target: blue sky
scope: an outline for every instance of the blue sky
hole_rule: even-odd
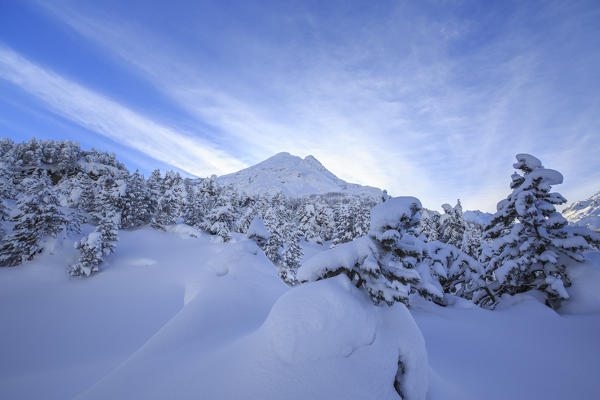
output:
[[[466,207],[491,211],[507,193],[515,153],[530,152],[565,176],[565,184],[555,188],[573,202],[600,190],[600,1],[435,1],[238,1],[166,1],[0,1],[0,134],[19,141],[32,137],[76,140],[84,146],[115,152],[130,168],[139,168],[146,173],[154,168],[175,168],[197,176],[234,172],[284,150],[300,156],[313,155],[335,174],[348,181],[386,188],[392,195],[416,195],[430,209],[460,198]]]

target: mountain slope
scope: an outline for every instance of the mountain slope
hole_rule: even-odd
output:
[[[563,210],[563,214],[568,221],[574,224],[582,226],[586,226],[594,230],[600,230],[600,191],[585,200],[573,203]]]
[[[285,152],[281,152],[262,162],[237,172],[219,177],[218,182],[224,184],[232,184],[240,190],[252,195],[281,192],[288,196],[297,197],[313,194],[322,194],[332,192],[337,192],[379,198],[382,194],[381,189],[349,183],[337,177],[329,171],[313,156],[308,156],[303,159]]]

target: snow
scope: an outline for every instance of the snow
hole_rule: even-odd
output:
[[[540,168],[531,172],[528,177],[532,179],[532,180],[541,179],[544,184],[551,185],[557,185],[563,183],[563,177],[561,173],[555,170],[542,168]]]
[[[273,194],[281,192],[290,197],[300,197],[312,194],[322,194],[336,192],[369,197],[377,200],[382,198],[382,191],[377,188],[348,183],[337,177],[329,171],[315,158],[309,155],[303,159],[285,152],[277,154],[266,160],[243,170],[217,178],[218,183],[227,185],[232,184],[241,191],[250,195]]]
[[[549,400],[572,399],[600,399],[600,383],[596,377],[600,362],[597,338],[600,331],[600,314],[574,315],[558,315],[538,300],[528,295],[515,296],[514,303],[490,312],[465,303],[443,308],[424,302],[421,309],[414,309],[412,313],[425,338],[432,374],[430,392],[431,399],[464,400],[544,399]]]
[[[301,282],[316,280],[323,271],[335,271],[342,266],[350,268],[377,251],[376,247],[371,238],[365,236],[357,239],[351,242],[345,243],[331,249],[317,253],[310,258],[306,258],[301,267],[297,273],[297,279]]]
[[[405,197],[394,197],[374,207],[371,211],[371,219],[370,232],[374,234],[379,232],[383,232],[391,228],[396,228],[400,220],[407,222],[407,218],[412,218],[413,213],[412,210],[416,208],[418,211],[422,208],[420,201],[416,198],[407,196]]]
[[[269,239],[270,235],[262,220],[259,216],[255,216],[252,220],[249,226],[247,233],[246,233],[249,238],[255,237],[267,240]]]
[[[64,268],[78,256],[68,239],[53,254],[43,254],[34,261],[19,267],[0,269],[0,349],[3,359],[0,369],[0,398],[88,399],[153,398],[294,398],[397,399],[393,386],[398,357],[402,356],[407,368],[405,390],[415,399],[425,399],[429,371],[423,337],[404,306],[383,309],[375,306],[343,277],[290,289],[279,280],[276,269],[251,241],[238,234],[230,242],[215,244],[205,233],[196,238],[182,233],[189,231],[180,225],[164,232],[150,230],[122,231],[117,253],[107,257],[100,273],[91,279],[68,279]]]
[[[542,168],[542,164],[540,160],[533,155],[521,153],[516,155],[517,162],[513,164],[514,169],[518,169],[522,166],[526,166],[529,170],[533,170],[538,168]]]
[[[107,257],[99,274],[89,279],[69,279],[64,269],[78,257],[71,240],[57,241],[53,254],[42,253],[36,260],[14,268],[0,268],[0,399],[123,399],[127,398],[284,399],[398,399],[393,384],[399,357],[407,370],[401,386],[408,399],[448,400],[600,398],[598,335],[600,331],[600,252],[587,252],[585,262],[568,266],[572,287],[565,288],[569,298],[557,314],[530,294],[505,298],[496,311],[483,310],[458,297],[447,302],[452,305],[443,308],[414,296],[411,312],[400,302],[391,307],[377,307],[343,275],[291,288],[280,282],[275,268],[246,236],[233,233],[231,242],[216,244],[206,235],[179,223],[162,232],[150,230],[121,231],[117,252]],[[322,253],[312,244],[313,258],[337,252],[352,259],[370,251],[367,240],[357,240]]]

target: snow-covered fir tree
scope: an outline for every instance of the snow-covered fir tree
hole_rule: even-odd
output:
[[[286,230],[288,233],[284,243],[283,253],[281,259],[280,275],[284,282],[294,286],[297,282],[296,276],[300,264],[300,260],[303,254],[303,252],[300,243],[303,237],[302,233],[295,227],[291,223]]]
[[[184,194],[183,181],[179,174],[169,170],[165,175],[165,177],[160,179],[158,191],[157,205],[152,220],[152,226],[157,229],[162,230],[167,226],[175,223],[180,214],[183,202]],[[153,174],[150,178],[156,179]]]
[[[441,217],[439,213],[433,210],[423,209],[421,215],[421,222],[419,230],[420,234],[424,235],[427,241],[439,240],[440,236],[441,229],[440,218]]]
[[[122,200],[121,222],[123,229],[133,229],[150,223],[152,215],[151,210],[150,193],[143,176],[137,170],[128,177],[125,195]]]
[[[41,176],[28,178],[22,181],[21,185],[25,188],[18,200],[16,206],[17,213],[13,219],[14,225],[11,233],[7,235],[0,249],[0,266],[14,266],[32,259],[43,250],[43,240],[49,237],[54,237],[63,230],[67,222],[66,218],[59,208],[58,199],[53,191],[51,182],[44,170],[35,171]]]
[[[496,213],[486,229],[486,234],[493,242],[489,253],[485,257],[487,264],[489,278],[494,280],[489,286],[495,297],[487,296],[480,299],[482,305],[491,305],[501,296],[505,294],[512,295],[532,290],[537,290],[544,294],[548,306],[558,308],[563,300],[569,299],[569,295],[565,288],[571,284],[566,268],[565,257],[578,261],[583,261],[582,251],[590,248],[590,244],[584,235],[567,228],[567,222],[563,216],[555,210],[555,206],[566,203],[566,199],[558,193],[551,191],[553,185],[562,184],[563,176],[557,171],[544,168],[540,160],[529,154],[518,154],[513,167],[521,172],[512,174],[511,188],[513,192],[498,204]]]
[[[318,280],[342,274],[346,274],[356,287],[364,289],[369,295],[374,304],[384,303],[390,305],[396,302],[409,303],[409,294],[416,293],[430,300],[443,304],[443,292],[440,279],[444,273],[436,263],[426,257],[427,246],[418,236],[417,230],[419,226],[421,205],[418,199],[411,197],[399,197],[388,199],[371,210],[371,222],[369,235],[320,253],[313,257],[303,264],[298,273],[298,279],[303,282]]]
[[[222,189],[217,192],[215,202],[204,217],[201,227],[209,233],[217,236],[223,241],[227,241],[231,238],[230,234],[235,218],[235,211],[231,201],[230,191]]]
[[[442,207],[444,213],[440,218],[440,232],[439,241],[450,244],[458,248],[461,248],[462,243],[465,230],[466,230],[466,223],[463,216],[462,207],[460,200],[457,200],[457,204],[453,207],[449,204],[443,204]]]
[[[118,241],[118,228],[121,222],[118,214],[112,210],[106,210],[101,217],[98,225],[95,230],[75,244],[75,248],[79,250],[80,254],[77,262],[69,267],[69,273],[73,276],[83,276],[87,277],[99,271],[99,267],[102,263],[105,257],[114,252]]]

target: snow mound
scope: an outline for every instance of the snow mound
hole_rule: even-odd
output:
[[[584,263],[578,263],[572,262],[568,269],[569,277],[572,282],[572,286],[566,289],[569,294],[570,300],[565,302],[559,311],[568,314],[577,314],[600,313],[600,252],[587,252]]]
[[[312,194],[322,194],[336,192],[369,197],[380,200],[383,192],[377,188],[349,183],[339,178],[329,171],[313,156],[308,156],[303,159],[283,151],[266,160],[248,168],[217,178],[218,183],[227,185],[231,184],[241,191],[250,195],[273,194],[281,192],[290,197],[300,197]]]
[[[346,357],[352,354],[357,348],[371,344],[375,340],[376,322],[370,305],[359,294],[358,298],[346,295],[354,289],[345,277],[339,276],[317,284],[307,284],[300,290],[291,290],[280,298],[273,307],[264,325],[266,331],[277,354],[287,363],[295,363],[332,357]]]
[[[255,216],[252,220],[248,229],[247,234],[248,238],[252,238],[255,237],[267,240],[269,239],[270,235],[262,220],[259,216]]]
[[[419,216],[414,213],[422,208],[420,201],[414,197],[407,196],[405,197],[395,197],[390,199],[385,202],[378,205],[371,210],[371,222],[370,231],[372,234],[386,231],[389,229],[397,228],[399,223],[405,223],[409,221],[413,218],[419,218]]]

